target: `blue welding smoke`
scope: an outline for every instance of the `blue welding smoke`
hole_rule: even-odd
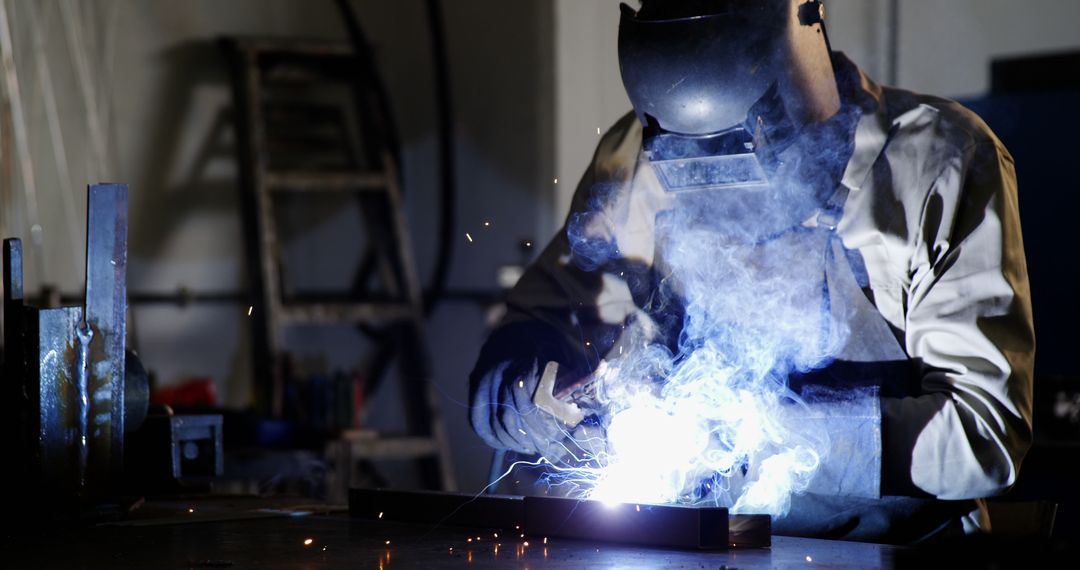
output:
[[[828,198],[807,171],[829,170],[839,165],[846,147],[815,144],[813,153],[796,143],[778,162],[770,186],[670,194],[670,202],[655,217],[627,216],[625,212],[651,206],[639,201],[642,187],[660,185],[647,162],[640,167],[632,184],[597,186],[587,210],[572,217],[568,230],[574,262],[585,271],[606,271],[620,260],[633,236],[654,235],[653,287],[646,310],[628,319],[615,346],[597,371],[607,444],[598,449],[595,441],[576,441],[575,449],[584,466],[559,471],[551,481],[574,486],[578,495],[606,501],[652,503],[705,502],[733,508],[737,512],[786,514],[792,496],[804,492],[830,451],[829,435],[805,419],[814,415],[814,402],[788,387],[789,375],[821,368],[834,360],[850,333],[830,310],[825,273],[831,234],[816,222]],[[664,330],[665,316],[679,315],[677,331]]]

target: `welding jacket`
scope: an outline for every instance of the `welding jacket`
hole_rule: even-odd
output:
[[[953,102],[878,85],[838,53],[834,60],[844,106],[857,109],[851,152],[837,189],[843,205],[832,229],[853,269],[855,304],[868,306],[875,333],[862,336],[881,367],[852,364],[833,377],[873,376],[881,391],[870,401],[819,415],[834,422],[834,449],[822,473],[806,495],[794,499],[791,517],[773,522],[780,533],[876,541],[909,542],[951,530],[971,531],[988,526],[981,498],[1000,494],[1013,485],[1031,438],[1034,337],[1012,157],[979,117]],[[490,395],[550,359],[588,375],[615,343],[619,326],[642,308],[637,273],[584,268],[575,262],[564,227],[529,268],[508,297],[508,313],[486,343],[471,378],[471,421],[477,433],[494,447],[506,447]],[[660,263],[652,238],[656,215],[665,202],[665,193],[641,151],[642,127],[630,113],[601,138],[593,161],[577,189],[570,214],[586,211],[597,186],[625,194],[616,236],[619,254],[646,268]]]

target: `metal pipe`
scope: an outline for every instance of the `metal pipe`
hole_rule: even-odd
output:
[[[886,0],[888,12],[886,22],[888,43],[886,56],[887,58],[887,78],[888,84],[894,86],[899,83],[899,55],[900,33],[900,4],[899,0]]]

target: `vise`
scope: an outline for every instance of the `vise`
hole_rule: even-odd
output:
[[[179,483],[196,479],[203,482],[222,473],[221,415],[176,416],[168,409],[149,414],[149,379],[138,357],[126,348],[127,185],[99,184],[88,187],[85,297],[83,306],[35,307],[24,294],[22,244],[17,238],[3,241],[4,331],[3,368],[0,377],[0,418],[14,461],[0,474],[16,492],[16,508],[27,514],[37,513],[53,518],[108,516],[125,496],[179,488]],[[125,440],[130,454],[125,460]]]

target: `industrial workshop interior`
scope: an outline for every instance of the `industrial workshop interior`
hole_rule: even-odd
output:
[[[1080,209],[1080,1],[1046,0],[0,0],[0,237],[4,239],[0,411],[6,451],[2,568],[1032,568],[1075,567],[1080,531],[1080,366],[1076,364],[1080,237],[1067,237]]]

